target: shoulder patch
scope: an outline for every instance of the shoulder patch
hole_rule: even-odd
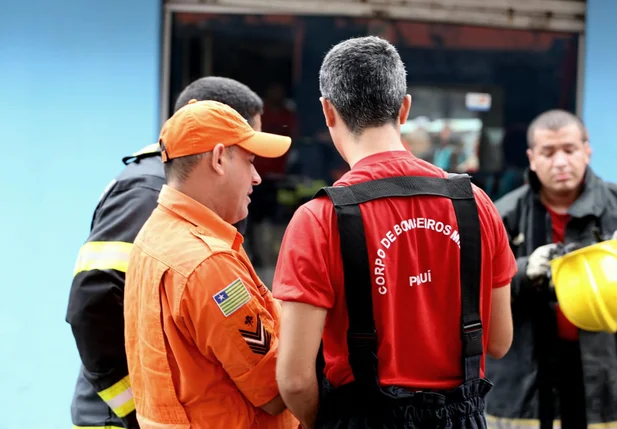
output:
[[[258,314],[256,317],[255,330],[239,330],[240,333],[253,353],[257,354],[264,355],[270,350],[271,334],[263,325],[260,317]],[[254,325],[252,316],[246,316],[245,325],[252,326]]]
[[[248,290],[240,278],[238,278],[213,296],[213,298],[224,316],[227,317],[232,314],[248,302],[250,301],[250,295]]]

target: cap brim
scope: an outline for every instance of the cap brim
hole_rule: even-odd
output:
[[[261,132],[256,132],[249,138],[237,145],[258,156],[266,158],[277,158],[283,156],[289,149],[292,141],[290,137],[267,133]]]

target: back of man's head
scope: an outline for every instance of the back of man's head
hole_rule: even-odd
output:
[[[352,134],[358,135],[368,128],[378,127],[390,123],[397,123],[401,107],[407,90],[406,73],[404,65],[395,47],[385,40],[374,36],[349,39],[336,45],[328,52],[321,66],[319,77],[321,95],[330,101]]]
[[[175,106],[174,113],[186,105],[191,99],[195,99],[199,101],[207,101],[205,100],[217,101],[230,106],[254,126],[253,121],[254,117],[263,113],[263,101],[258,95],[247,86],[235,80],[229,78],[214,76],[208,76],[196,80],[187,86],[178,97]]]

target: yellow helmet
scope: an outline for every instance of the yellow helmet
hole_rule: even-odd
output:
[[[551,260],[551,275],[559,305],[566,318],[577,327],[583,330],[595,332],[602,331],[612,333],[617,332],[617,240],[606,240],[571,252]]]

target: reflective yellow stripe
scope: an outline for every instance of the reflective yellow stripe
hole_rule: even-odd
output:
[[[290,190],[284,189],[279,189],[277,193],[277,200],[278,204],[287,206],[291,206],[295,204],[296,204],[297,198],[294,192]]]
[[[114,412],[120,418],[124,417],[136,409],[135,408],[132,391],[130,383],[129,377],[128,375],[112,386],[102,391],[98,392],[98,394]]]
[[[74,271],[74,275],[84,271],[113,269],[126,273],[129,256],[132,247],[132,243],[122,242],[87,242],[81,248],[76,263]]]
[[[323,180],[312,180],[307,184],[301,183],[296,186],[296,193],[298,197],[303,198],[310,197],[316,193],[320,188],[327,186],[327,183]]]
[[[506,418],[496,417],[491,415],[487,415],[486,417],[488,429],[536,429],[540,427],[540,421],[537,419],[524,419]],[[553,420],[553,429],[559,429],[561,425],[560,420]]]
[[[73,428],[74,429],[125,429],[124,427],[114,426],[115,425],[95,426],[78,426],[74,425]]]
[[[496,417],[488,414],[486,417],[488,429],[536,429],[540,427],[540,421],[537,419],[526,419],[506,418]],[[617,429],[617,421],[611,421],[613,422],[599,423],[593,423],[587,425],[588,429]],[[561,420],[553,420],[553,429],[559,429],[561,426]]]
[[[148,145],[136,152],[131,155],[135,157],[146,154],[153,153],[160,151],[160,148],[159,143],[154,143],[149,145]]]

